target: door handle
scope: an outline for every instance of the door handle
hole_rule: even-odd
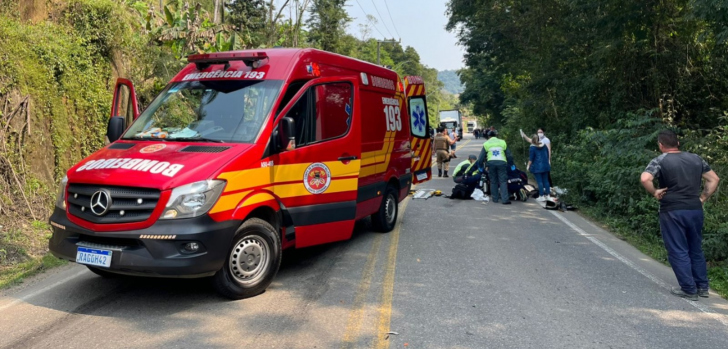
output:
[[[357,156],[348,156],[344,157],[339,157],[338,160],[341,161],[347,161],[356,160],[357,158]]]

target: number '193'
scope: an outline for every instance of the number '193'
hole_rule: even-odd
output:
[[[399,107],[393,106],[385,106],[384,109],[385,116],[387,128],[387,131],[401,131],[402,124]]]

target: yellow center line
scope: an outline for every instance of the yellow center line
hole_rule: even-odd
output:
[[[391,239],[386,268],[386,272],[383,284],[382,299],[380,304],[378,325],[377,330],[375,347],[379,349],[389,348],[389,342],[386,333],[390,331],[392,309],[393,293],[396,262],[400,232],[405,210],[407,205],[410,200],[409,197],[402,202],[396,226],[391,235]]]
[[[382,242],[382,238],[383,234],[378,234],[375,238],[367,258],[364,269],[352,307],[352,311],[349,315],[345,332],[342,348],[348,348],[355,347],[355,342],[360,330],[364,309],[364,302],[371,284],[377,260],[377,256]]]
[[[459,150],[465,146],[469,143],[470,143],[472,139],[469,139],[467,140],[463,143],[455,148],[457,149],[455,150]]]

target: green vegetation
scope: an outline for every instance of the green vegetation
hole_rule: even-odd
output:
[[[493,0],[449,0],[449,28],[457,33],[466,50],[466,68],[459,72],[466,86],[460,101],[471,103],[476,114],[485,115],[489,124],[495,124],[516,150],[520,149],[519,128],[532,134],[541,126],[553,142],[553,178],[556,185],[570,189],[568,200],[576,202],[589,214],[658,260],[665,261],[657,217],[658,203],[642,189],[638,178],[650,159],[658,155],[656,135],[661,129],[670,128],[680,133],[682,149],[697,153],[709,162],[719,176],[728,177],[728,79],[728,25],[728,9],[724,1],[710,0],[544,0],[507,1]],[[704,247],[710,265],[711,287],[728,295],[728,199],[720,189],[705,206]]]
[[[308,0],[279,2],[271,0],[230,1],[220,0],[0,0],[0,288],[60,262],[46,253],[50,229],[45,223],[52,210],[60,181],[68,168],[81,159],[103,146],[113,89],[117,77],[129,78],[135,83],[140,104],[145,107],[186,62],[185,56],[195,53],[277,46],[320,48],[371,62],[377,62],[377,40],[369,36],[373,19],[362,30],[361,37],[352,36],[344,31],[350,20],[346,14],[343,0]],[[390,66],[402,75],[420,75],[428,85],[429,108],[433,125],[439,109],[448,109],[458,102],[450,95],[444,94],[435,69],[422,65],[415,49],[395,43],[381,44],[381,64]]]
[[[46,254],[39,258],[35,258],[4,268],[0,274],[0,289],[21,283],[24,279],[53,268],[59,266],[67,264],[65,260],[58,259],[50,254]]]

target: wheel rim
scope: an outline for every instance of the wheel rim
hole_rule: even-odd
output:
[[[389,225],[393,224],[396,217],[396,201],[393,195],[389,194],[387,197],[385,205],[385,212],[386,220]]]
[[[270,263],[270,251],[269,246],[266,240],[259,236],[251,235],[253,236],[247,236],[237,242],[231,250],[229,258],[229,269],[234,280],[243,285],[252,285],[258,282],[264,276],[264,272]]]

